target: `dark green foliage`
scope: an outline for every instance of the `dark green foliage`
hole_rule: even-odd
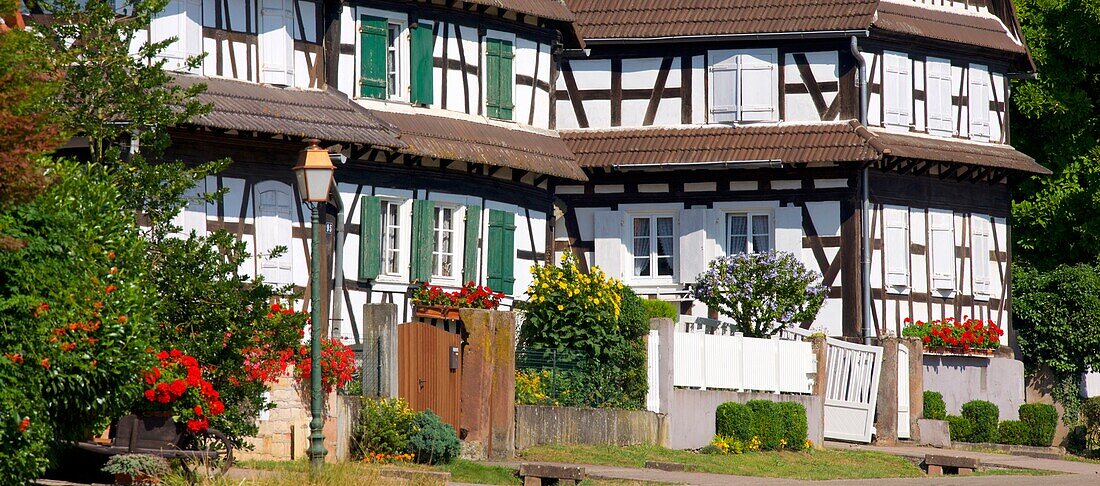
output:
[[[973,442],[992,443],[997,441],[997,430],[999,418],[999,410],[997,406],[990,402],[982,400],[973,400],[962,405],[962,416],[968,420],[972,425],[969,437],[969,442]]]
[[[395,455],[405,453],[409,446],[409,434],[411,433],[415,414],[402,399],[363,399],[358,421],[352,435],[352,453],[357,458],[366,457],[368,453]]]
[[[1021,421],[1011,420],[1001,421],[998,427],[998,443],[1012,445],[1029,445],[1030,433],[1028,425]]]
[[[736,402],[727,402],[718,406],[716,413],[716,435],[735,438],[744,442],[748,442],[756,432],[754,426],[752,410],[744,404]]]
[[[409,438],[409,451],[415,455],[418,462],[429,464],[445,464],[451,462],[460,452],[461,446],[453,427],[449,424],[443,423],[439,417],[429,409],[417,415],[412,422],[413,431]]]
[[[1081,408],[1081,414],[1083,421],[1083,441],[1084,449],[1093,453],[1100,451],[1100,397],[1094,397],[1086,400]]]
[[[949,430],[952,441],[963,442],[972,442],[971,438],[974,425],[969,419],[961,416],[951,415],[947,415],[946,418],[949,424]]]
[[[674,303],[667,301],[656,299],[643,299],[642,303],[645,310],[647,320],[654,318],[667,318],[675,320],[679,317],[679,311]]]
[[[777,402],[774,407],[779,416],[782,425],[783,437],[786,441],[785,449],[800,450],[804,448],[808,435],[808,429],[807,416],[805,408],[802,404],[795,402]]]
[[[770,450],[778,450],[780,447],[780,442],[784,437],[784,422],[777,410],[777,403],[765,400],[750,400],[745,404],[752,412],[755,434],[761,442],[761,449]]]
[[[713,444],[709,444],[698,451],[703,454],[722,454],[721,450]]]
[[[137,453],[135,454],[121,454],[110,457],[106,464],[102,469],[105,472],[112,474],[120,474],[134,476],[138,476],[145,475],[157,478],[164,476],[172,470],[166,459],[154,455]]]
[[[1048,447],[1052,445],[1058,418],[1057,411],[1053,405],[1040,403],[1032,403],[1019,406],[1019,418],[1028,432],[1026,445]]]
[[[927,419],[938,420],[944,420],[947,415],[945,402],[941,393],[933,391],[923,391],[923,417]]]

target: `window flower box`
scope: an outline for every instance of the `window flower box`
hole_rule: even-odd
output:
[[[467,282],[459,291],[449,292],[444,292],[442,288],[424,283],[412,296],[415,317],[454,320],[460,320],[459,312],[460,308],[497,309],[504,294],[500,292],[495,292],[488,287],[476,285],[472,282]]]
[[[928,354],[948,356],[965,356],[988,357],[992,357],[994,353],[994,349],[986,348],[971,348],[955,347],[935,346],[933,347],[925,348],[924,354]]]
[[[903,336],[919,338],[924,345],[926,354],[974,356],[992,356],[1000,346],[1000,338],[1005,333],[997,324],[991,321],[965,318],[957,321],[953,318],[926,322],[920,321],[912,322],[909,318],[905,320],[906,326],[902,331]]]
[[[414,313],[416,317],[451,320],[460,320],[459,312],[460,308],[451,306],[425,305],[414,305]]]

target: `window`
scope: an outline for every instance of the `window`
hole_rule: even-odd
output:
[[[983,65],[971,64],[968,72],[969,84],[968,100],[969,124],[969,134],[971,139],[981,141],[989,141],[990,135],[989,112],[990,84],[988,68]]]
[[[748,253],[760,253],[769,251],[772,247],[771,240],[771,226],[770,215],[753,213],[737,213],[727,215],[728,243],[727,254]]]
[[[709,68],[710,82],[710,122],[715,123],[778,121],[778,74],[777,53],[776,49],[750,49],[746,50],[721,50],[709,52],[711,63]]]
[[[389,22],[387,32],[387,46],[386,65],[387,93],[389,98],[399,98],[400,74],[400,69],[399,46],[401,30],[401,25]]]
[[[408,27],[405,16],[377,10],[369,10],[371,14],[360,15],[359,76],[359,96],[387,100],[408,101],[418,104],[431,104],[433,95],[433,62],[434,36],[431,25],[425,21]]]
[[[434,244],[432,256],[432,277],[452,278],[456,275],[454,269],[456,232],[454,224],[455,210],[450,207],[434,207]]]
[[[954,232],[954,216],[952,211],[946,210],[930,209],[930,248],[931,252],[933,289],[948,293],[956,290],[955,277],[955,266],[956,262]]]
[[[633,249],[634,267],[633,276],[638,277],[672,277],[674,273],[674,219],[670,216],[642,216],[633,218]]]
[[[882,94],[884,106],[884,123],[887,128],[902,129],[907,132],[911,124],[912,104],[913,100],[912,93],[911,63],[906,54],[897,52],[885,51],[883,55],[883,81]]]
[[[513,43],[510,41],[487,37],[486,41],[487,47],[485,63],[487,84],[486,89],[486,115],[492,118],[507,120],[513,120],[513,85],[514,81],[513,70],[513,62],[514,58]]]
[[[952,136],[955,132],[955,125],[953,117],[951,79],[951,64],[949,60],[929,57],[926,62],[926,89],[928,128],[930,134],[942,136]]]
[[[198,0],[170,0],[161,12],[155,15],[150,22],[150,42],[162,42],[174,37],[174,41],[157,55],[166,59],[165,70],[180,71],[187,70],[186,63],[188,57],[200,55],[203,53],[202,41],[202,2]],[[282,12],[279,12],[279,23],[283,24]],[[188,70],[199,75],[199,70]]]
[[[884,206],[883,210],[884,242],[886,265],[886,285],[890,287],[908,287],[910,274],[910,256],[909,252],[910,240],[908,230],[909,215],[907,206]]]
[[[971,246],[973,270],[973,285],[975,298],[981,300],[988,299],[990,292],[990,267],[991,263],[990,244],[992,225],[989,217],[975,214],[971,216],[972,239]]]
[[[401,205],[398,201],[383,200],[381,204],[382,244],[382,270],[384,274],[396,276],[401,274],[401,260],[400,256],[401,250]]]
[[[263,183],[257,185],[256,232],[256,254],[259,265],[258,272],[267,282],[278,285],[293,284],[292,255],[288,249],[293,247],[293,228],[292,211],[294,200],[289,186],[276,183]],[[281,247],[285,249],[274,256],[275,250]]]

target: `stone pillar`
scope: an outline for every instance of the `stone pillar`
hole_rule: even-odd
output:
[[[491,438],[488,455],[491,460],[508,460],[515,456],[515,338],[516,330],[514,312],[490,311],[494,331],[492,355],[493,363],[492,386],[490,392],[490,418]]]
[[[917,421],[923,418],[923,410],[924,406],[923,397],[923,343],[920,338],[906,338],[906,345],[909,350],[909,360],[907,364],[909,376],[909,395],[911,440],[920,444],[921,436]]]
[[[651,330],[655,328],[658,332],[658,364],[659,412],[667,415],[672,413],[671,401],[674,388],[673,377],[674,355],[674,342],[675,324],[672,319],[664,318],[657,318],[650,321]],[[668,431],[666,426],[666,437]]]
[[[877,445],[890,446],[895,445],[897,441],[898,421],[898,338],[892,337],[879,339],[879,345],[883,347],[882,365],[879,380],[875,425]]]
[[[824,397],[826,393],[828,380],[828,351],[826,339],[825,335],[817,335],[807,338],[812,344],[813,351],[816,357],[816,372],[815,381],[812,390],[812,395]]]
[[[390,303],[370,303],[364,305],[363,318],[363,358],[361,373],[364,397],[398,397],[397,348],[397,305]]]
[[[515,320],[513,312],[461,309],[460,314],[467,336],[462,356],[460,419],[461,428],[460,435],[464,442],[464,456],[475,459],[510,459],[515,453]]]

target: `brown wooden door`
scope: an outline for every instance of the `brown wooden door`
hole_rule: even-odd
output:
[[[419,321],[398,325],[398,393],[415,411],[431,410],[439,416],[443,422],[450,424],[459,431],[461,367],[458,353],[461,345],[461,336]],[[452,353],[456,353],[454,366],[452,370]]]

